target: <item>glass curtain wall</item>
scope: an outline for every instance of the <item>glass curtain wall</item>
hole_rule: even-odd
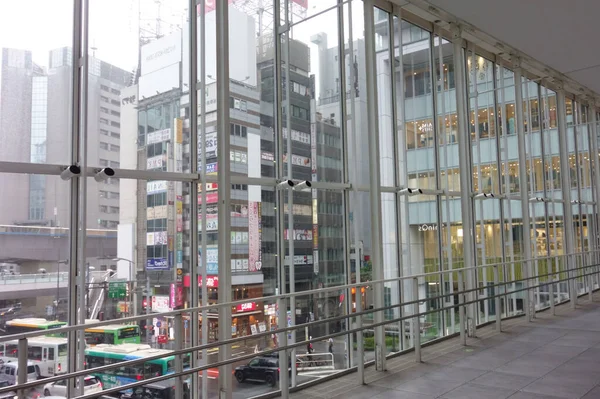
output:
[[[42,378],[78,369],[117,364],[129,356],[161,354],[155,363],[98,374],[106,389],[222,360],[237,359],[232,365],[212,368],[172,384],[179,398],[190,388],[205,398],[218,397],[219,389],[233,389],[238,397],[252,397],[329,376],[314,366],[340,370],[374,359],[379,344],[385,356],[414,346],[416,335],[424,342],[459,332],[456,295],[462,268],[476,266],[476,324],[523,313],[525,293],[507,294],[497,307],[491,295],[525,287],[522,282],[495,289],[494,265],[500,264],[499,282],[523,279],[528,264],[542,286],[533,290],[537,309],[570,298],[569,284],[554,282],[567,276],[566,254],[576,267],[590,263],[598,232],[596,182],[597,137],[591,137],[595,110],[579,98],[567,98],[565,115],[559,114],[559,94],[546,82],[511,70],[500,60],[469,44],[458,58],[446,32],[403,19],[400,8],[379,1],[371,13],[360,0],[307,2],[298,0],[209,2],[178,1],[168,3],[142,2],[133,6],[91,0],[89,10],[79,10],[77,1],[55,4],[58,19],[43,18],[52,10],[42,5],[33,13],[19,5],[0,7],[19,16],[23,38],[37,26],[56,33],[51,45],[8,45],[0,50],[0,182],[3,188],[0,198],[0,275],[11,294],[0,296],[0,332],[2,336],[66,325],[83,325],[86,331],[61,337],[61,361],[43,369]],[[252,384],[246,370],[258,364],[284,369],[290,363],[290,378],[264,378],[265,384]],[[383,304],[384,342],[377,340],[374,314],[353,315],[375,307]],[[468,95],[466,115],[459,115],[458,90]],[[301,342],[300,346],[268,356],[259,352]],[[200,345],[210,346],[174,357],[173,350]],[[568,154],[568,177],[561,172],[561,148]],[[467,159],[459,159],[459,140],[468,141]],[[103,16],[120,14],[121,18],[108,30]],[[466,245],[473,245],[473,264],[465,264]],[[415,317],[398,322],[398,318],[424,312],[417,331]],[[588,282],[580,276],[575,291],[585,293]],[[575,253],[567,254],[565,244],[572,233]],[[570,209],[574,218],[568,227],[564,221]],[[237,357],[257,353],[254,359],[238,361]],[[525,177],[518,149],[525,153]],[[465,131],[459,131],[459,119],[465,116]],[[70,46],[74,30],[83,32]],[[362,324],[364,332],[346,333]],[[366,75],[372,64],[376,77]],[[417,298],[419,305],[402,305]],[[376,107],[366,101],[373,94]],[[372,283],[379,275],[386,283]],[[525,148],[519,148],[522,130]],[[529,204],[521,203],[524,190]],[[228,26],[228,41],[221,40]]]

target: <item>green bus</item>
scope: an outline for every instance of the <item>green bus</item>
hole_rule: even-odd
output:
[[[18,334],[42,330],[50,330],[62,327],[66,325],[66,322],[56,321],[49,321],[45,319],[41,318],[21,318],[23,319],[16,318],[5,322],[5,333],[8,335]],[[60,334],[54,334],[50,333],[46,336],[60,336]]]
[[[140,333],[140,329],[138,325],[126,325],[118,324],[94,327],[95,320],[86,320],[86,325],[90,325],[85,329],[86,343],[91,346],[103,344],[141,343]],[[67,325],[67,322],[55,321],[51,321],[41,318],[28,318],[24,319],[14,319],[6,322],[5,330],[7,334],[17,334],[34,331],[45,330],[50,330]],[[49,332],[46,336],[66,338],[66,334],[55,333]]]
[[[124,343],[140,344],[141,340],[140,335],[140,329],[138,325],[122,325],[117,324],[113,325],[109,325],[96,327],[91,326],[85,329],[86,343],[91,346],[102,344],[126,344]]]
[[[110,365],[114,365],[114,368],[100,373],[94,373],[92,374],[101,379],[104,389],[112,388],[163,375],[172,374],[175,370],[175,356],[171,354],[173,351],[165,349],[154,349],[150,345],[126,343],[118,345],[102,344],[86,349],[85,363],[87,369]],[[131,360],[144,358],[163,354],[163,358],[151,360],[145,363],[127,367],[118,367],[118,363]],[[190,368],[190,355],[185,355],[183,362],[183,369]],[[131,389],[122,391],[126,393],[131,393]]]

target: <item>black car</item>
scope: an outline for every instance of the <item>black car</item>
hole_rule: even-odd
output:
[[[265,382],[274,387],[279,379],[279,362],[277,358],[270,356],[260,356],[253,359],[246,365],[236,367],[234,375],[239,384],[245,381],[256,381]]]
[[[184,381],[180,398],[175,398],[175,384],[177,383],[176,379],[170,379],[168,380],[148,384],[140,387],[133,388],[131,393],[121,395],[121,399],[190,399],[190,388],[188,383]]]

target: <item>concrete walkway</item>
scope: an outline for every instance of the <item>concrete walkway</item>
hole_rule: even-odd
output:
[[[549,311],[539,313],[534,321],[529,324],[523,317],[503,322],[503,333],[496,333],[494,324],[478,330],[478,338],[469,339],[465,348],[456,338],[423,348],[423,363],[414,363],[414,352],[387,361],[387,372],[376,372],[373,366],[365,369],[365,385],[358,384],[356,372],[315,386],[308,387],[289,396],[295,399],[342,399],[364,398],[375,399],[505,399],[548,399],[571,398],[600,399],[600,293],[596,293],[591,304],[586,297],[580,299],[574,311],[568,303],[556,308],[556,316],[552,316]]]

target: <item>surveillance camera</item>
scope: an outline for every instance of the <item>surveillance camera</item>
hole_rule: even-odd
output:
[[[412,196],[422,194],[423,192],[421,189],[417,188],[406,188],[399,191],[400,194]]]
[[[65,167],[61,173],[61,179],[67,181],[71,179],[73,177],[78,176],[81,172],[81,170],[79,166],[75,165],[72,165]]]
[[[282,181],[278,184],[278,187],[283,188],[293,188],[295,184],[292,180],[287,179]]]
[[[294,190],[302,191],[306,189],[310,189],[312,186],[311,182],[309,181],[303,181],[294,186]]]
[[[106,167],[108,168],[97,169],[95,170],[96,174],[95,174],[94,178],[97,182],[101,182],[105,181],[110,177],[114,176],[115,174],[114,169]]]

